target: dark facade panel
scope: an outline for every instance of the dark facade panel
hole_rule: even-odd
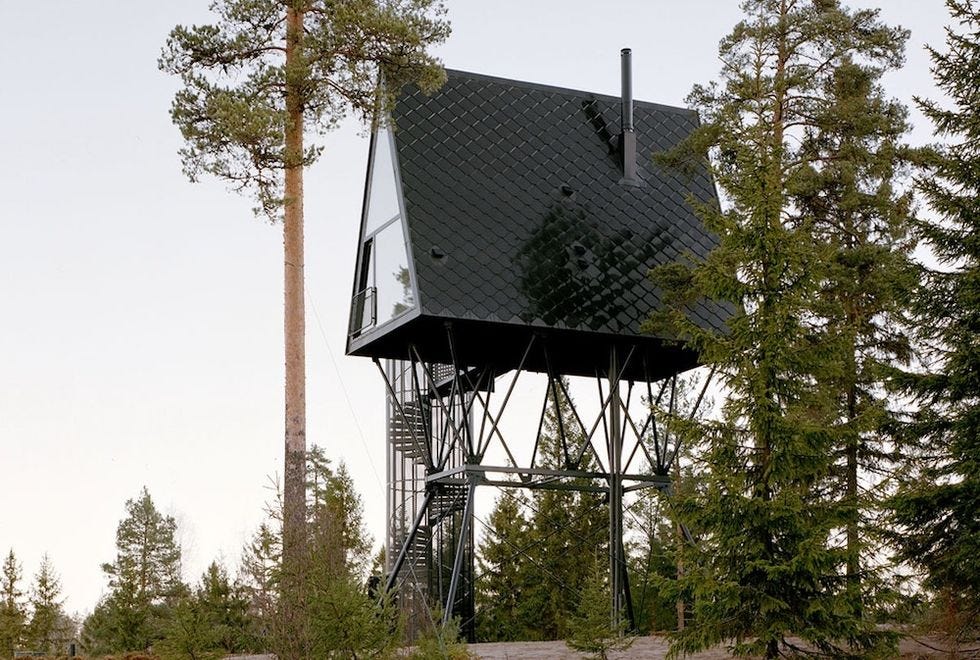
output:
[[[445,343],[438,321],[455,320],[462,346],[493,337],[520,345],[531,330],[548,333],[564,346],[581,344],[584,353],[603,353],[608,342],[642,342],[650,349],[679,351],[677,360],[690,362],[690,354],[640,333],[640,325],[662,302],[647,275],[651,267],[673,261],[685,253],[703,257],[715,244],[691,209],[690,197],[705,203],[715,199],[713,183],[705,172],[691,177],[654,166],[651,155],[674,146],[697,126],[697,115],[691,111],[636,101],[634,111],[641,185],[624,184],[618,144],[620,99],[449,70],[448,83],[431,97],[412,90],[399,99],[394,115],[396,155],[418,295],[418,311],[408,321],[370,329],[350,339],[350,353],[405,358],[403,346]],[[723,328],[729,309],[706,301],[691,309],[692,316],[707,327]]]

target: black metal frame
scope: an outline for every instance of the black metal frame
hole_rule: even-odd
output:
[[[406,361],[387,361],[387,369],[375,358],[388,392],[389,504],[387,590],[396,589],[408,621],[409,636],[416,634],[435,603],[441,607],[444,622],[455,615],[461,618],[463,632],[472,640],[474,627],[474,495],[477,485],[532,489],[559,489],[605,493],[609,503],[609,560],[612,622],[618,625],[625,613],[630,628],[634,622],[623,538],[623,495],[647,487],[670,490],[670,471],[681,445],[659,426],[651,411],[644,420],[634,420],[629,405],[639,383],[653,409],[669,391],[668,409],[674,411],[677,373],[660,381],[658,393],[649,377],[641,383],[621,378],[634,359],[644,360],[643,374],[649,374],[645,358],[636,346],[610,345],[608,371],[595,373],[600,409],[589,429],[573,404],[572,411],[583,440],[579,446],[570,446],[570,435],[557,414],[565,470],[535,467],[535,463],[549,400],[557,405],[559,392],[572,402],[561,375],[552,371],[546,334],[530,334],[495,415],[490,408],[497,381],[505,377],[490,364],[464,365],[457,362],[456,340],[451,323],[446,322],[446,337],[455,365],[426,364],[415,346],[409,346]],[[521,466],[500,430],[500,423],[532,351],[542,351],[547,370],[547,387],[529,464]],[[484,465],[484,457],[494,442],[504,451],[508,465]],[[601,470],[583,470],[579,468],[587,451],[594,457]],[[595,449],[600,425],[605,443],[605,458]],[[699,408],[711,379],[709,373],[691,415]],[[646,468],[633,467],[639,455],[646,459]]]

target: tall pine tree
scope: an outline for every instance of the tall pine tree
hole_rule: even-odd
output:
[[[726,202],[726,210],[700,204],[698,210],[706,225],[719,236],[719,245],[701,262],[662,267],[654,275],[668,298],[669,310],[653,319],[651,327],[666,327],[691,341],[706,362],[716,365],[729,395],[718,423],[692,425],[707,441],[705,485],[687,510],[690,526],[701,531],[698,546],[686,557],[690,567],[679,580],[678,596],[693,604],[693,623],[677,634],[672,646],[675,652],[692,652],[732,639],[734,653],[776,657],[795,635],[824,653],[883,653],[882,639],[850,606],[844,577],[845,553],[830,541],[839,522],[838,508],[827,494],[833,475],[834,424],[838,414],[834,395],[819,383],[822,373],[841,368],[831,338],[812,327],[829,248],[818,239],[813,219],[794,204],[794,195],[810,179],[815,159],[800,147],[806,130],[831,103],[826,83],[841,64],[864,57],[881,57],[902,34],[880,24],[875,11],[847,11],[836,1],[748,0],[742,4],[747,16],[721,44],[722,84],[696,88],[691,98],[706,122],[666,164],[712,152],[710,166]],[[702,296],[730,301],[737,306],[724,335],[704,330],[686,316],[687,304]]]
[[[925,585],[937,594],[957,638],[975,634],[980,622],[980,364],[980,108],[980,5],[973,0],[946,0],[954,24],[947,30],[947,49],[943,52],[930,48],[936,82],[953,103],[920,100],[919,105],[948,144],[937,155],[928,174],[919,180],[919,188],[937,218],[918,227],[940,265],[929,271],[917,305],[928,370],[905,377],[906,392],[913,394],[919,407],[905,433],[919,468],[904,484],[892,502],[899,531],[900,557],[924,571]]]
[[[110,592],[86,620],[83,629],[83,642],[89,654],[146,650],[162,637],[170,609],[187,590],[181,579],[181,551],[176,539],[177,524],[173,516],[165,516],[158,511],[145,486],[139,497],[125,501],[126,515],[118,524],[116,536],[116,558],[114,562],[103,564],[102,568],[109,581]]]
[[[304,265],[304,169],[318,158],[324,148],[314,142],[317,136],[336,126],[349,112],[371,120],[383,114],[404,84],[413,82],[428,90],[438,87],[445,78],[441,66],[425,49],[444,40],[449,32],[441,5],[434,0],[355,0],[338,3],[322,0],[216,0],[210,4],[216,20],[213,24],[173,28],[160,59],[160,69],[180,77],[183,87],[174,98],[170,115],[187,143],[181,154],[185,172],[192,181],[204,174],[215,176],[239,190],[254,193],[259,211],[274,221],[282,219],[284,255],[285,398],[283,559],[290,568],[284,575],[293,606],[300,608],[304,554],[306,430]],[[384,77],[385,87],[379,89],[379,75]]]
[[[888,434],[897,414],[884,387],[889,371],[910,359],[909,322],[906,306],[908,295],[917,285],[919,271],[911,256],[916,243],[911,235],[912,192],[906,184],[911,166],[921,154],[902,143],[908,129],[905,106],[886,97],[879,83],[884,72],[902,63],[906,33],[895,32],[894,41],[882,44],[878,53],[863,53],[861,59],[844,58],[823,82],[826,104],[820,106],[811,126],[807,127],[801,151],[811,166],[792,198],[812,225],[817,239],[830,249],[820,270],[822,281],[816,312],[818,329],[828,334],[840,358],[818,377],[834,398],[837,411],[835,454],[838,458],[840,506],[847,552],[846,569],[851,604],[857,614],[862,612],[866,594],[880,586],[880,560],[873,560],[882,543],[881,501],[890,484],[894,458]]]

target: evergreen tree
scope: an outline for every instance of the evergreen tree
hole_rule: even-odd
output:
[[[97,603],[92,612],[85,617],[82,623],[80,634],[80,648],[89,656],[103,656],[113,653],[114,642],[119,636],[117,629],[117,624],[122,618],[110,596],[105,596]]]
[[[293,568],[286,575],[294,588],[301,585],[305,518],[304,475],[306,452],[303,170],[318,158],[323,147],[308,141],[338,124],[348,111],[372,119],[388,108],[401,87],[411,81],[430,91],[444,80],[443,70],[425,50],[448,37],[448,26],[442,19],[443,8],[434,0],[355,0],[341,4],[320,0],[215,0],[211,6],[218,18],[214,24],[189,27],[177,26],[170,34],[159,63],[162,70],[180,77],[183,87],[174,98],[170,115],[188,144],[181,152],[185,172],[192,181],[207,173],[256,195],[259,210],[274,221],[282,214],[284,246],[285,383],[284,558]],[[378,74],[384,77],[385,87],[378,89]],[[290,597],[302,598],[293,587]]]
[[[162,635],[169,609],[187,590],[181,579],[181,553],[176,541],[176,522],[172,516],[164,516],[158,512],[145,486],[139,497],[125,502],[126,514],[117,527],[115,561],[101,566],[109,579],[110,593],[97,607],[91,616],[95,617],[90,624],[86,619],[84,634],[90,653],[142,650],[150,648]]]
[[[659,441],[671,451],[677,450],[671,468],[671,485],[668,491],[649,488],[640,491],[635,502],[629,506],[631,513],[625,521],[634,539],[629,544],[636,628],[639,634],[683,628],[686,620],[686,605],[682,600],[672,601],[664,586],[684,572],[684,558],[687,537],[679,522],[674,503],[692,495],[697,488],[701,469],[695,457],[707,450],[700,435],[692,434],[679,444],[678,439],[691,421],[703,422],[714,407],[714,402],[707,392],[713,375],[698,369],[663,385],[659,398],[646,402],[655,421],[657,433],[649,432],[648,444]]]
[[[164,660],[217,660],[226,654],[219,648],[209,619],[200,602],[192,596],[188,595],[178,600],[174,605],[166,623],[163,636],[154,647],[154,652]]]
[[[826,94],[828,77],[844,62],[866,57],[889,59],[888,50],[904,34],[881,25],[874,10],[848,11],[836,1],[748,0],[742,4],[747,16],[721,44],[722,85],[696,88],[690,99],[706,120],[680,150],[662,162],[677,164],[712,153],[709,165],[726,201],[726,211],[704,203],[696,207],[705,224],[719,236],[719,245],[702,261],[659,268],[655,277],[667,295],[668,309],[653,319],[650,327],[675,331],[699,351],[704,362],[716,365],[728,393],[720,421],[689,426],[707,441],[705,485],[685,510],[691,526],[702,533],[687,558],[692,567],[678,580],[678,596],[693,604],[693,622],[673,639],[672,652],[692,652],[732,639],[734,653],[776,657],[793,634],[825,653],[887,653],[887,639],[853,612],[843,574],[847,555],[831,540],[839,521],[839,508],[827,493],[832,483],[836,399],[820,379],[825,372],[841,370],[832,338],[812,325],[830,249],[817,236],[813,219],[794,204],[794,195],[810,178],[815,160],[801,146],[806,130],[832,101]],[[734,302],[727,333],[719,334],[694,324],[685,311],[701,296]]]
[[[643,635],[676,628],[676,604],[663,594],[663,584],[675,578],[677,573],[675,533],[671,521],[673,517],[664,508],[665,501],[664,494],[655,489],[649,488],[639,492],[636,502],[631,505],[632,515],[627,518],[627,527],[635,537],[629,545],[629,559],[636,632]]]
[[[822,268],[821,298],[814,310],[840,357],[819,378],[832,394],[839,413],[835,429],[840,478],[840,501],[847,552],[846,569],[851,605],[860,614],[866,594],[882,583],[873,561],[862,562],[862,557],[876,553],[882,540],[880,505],[893,466],[888,431],[896,417],[884,387],[889,370],[910,360],[906,304],[909,292],[916,288],[919,271],[911,256],[915,243],[910,235],[912,192],[901,190],[902,179],[919,154],[902,142],[908,128],[904,106],[886,98],[879,84],[883,71],[901,64],[906,34],[896,33],[895,40],[857,61],[845,57],[822,82],[826,104],[821,105],[805,135],[802,151],[811,167],[798,186],[793,199],[812,224],[817,238],[830,248]]]
[[[903,383],[919,405],[906,431],[907,447],[916,456],[919,469],[903,484],[893,502],[901,558],[925,572],[925,585],[937,594],[956,636],[962,638],[980,625],[980,397],[980,173],[980,7],[974,0],[947,0],[954,24],[947,32],[947,51],[930,50],[936,84],[952,99],[952,105],[920,100],[918,104],[949,144],[938,153],[927,176],[917,182],[937,219],[919,224],[918,229],[940,263],[939,268],[929,270],[916,307],[928,366],[924,373],[907,375]]]
[[[478,589],[480,613],[488,622],[480,624],[481,634],[514,639],[549,640],[562,638],[568,634],[568,622],[580,592],[589,576],[589,566],[582,558],[608,552],[608,510],[600,494],[543,488],[534,490],[529,497],[518,500],[508,492],[502,495],[491,517],[488,544],[481,552],[481,571],[487,582]],[[591,470],[595,460],[587,452],[578,466],[574,464],[583,437],[566,394],[567,383],[549,389],[547,409],[535,460],[536,467]],[[521,585],[519,596],[506,590],[517,584]],[[572,485],[586,486],[586,480],[576,479]]]
[[[442,623],[443,613],[437,609],[430,613],[431,626],[427,627],[416,641],[414,647],[407,657],[411,660],[470,660],[476,656],[471,655],[460,635],[460,623],[457,617]]]
[[[282,657],[350,657],[350,653],[384,654],[396,638],[397,626],[389,603],[378,604],[369,594],[366,575],[371,545],[362,521],[363,504],[343,463],[335,471],[321,448],[315,446],[308,452],[306,486],[308,539],[304,543],[303,600],[290,611],[284,606],[282,550],[283,544],[283,503],[280,496],[269,510],[270,519],[261,526],[244,552],[242,563],[243,586],[249,598],[249,609],[262,647]]]
[[[244,591],[248,598],[248,611],[253,624],[254,634],[259,640],[269,640],[273,639],[277,615],[280,565],[281,557],[280,538],[274,521],[262,523],[242,552],[240,578]],[[264,641],[260,650],[268,650],[268,642]]]
[[[216,645],[226,655],[255,650],[255,641],[252,633],[253,628],[248,609],[249,605],[248,598],[241,584],[230,579],[223,565],[216,561],[211,563],[202,577],[194,595],[210,626]]]
[[[529,635],[523,616],[523,604],[527,572],[520,555],[528,545],[527,507],[522,496],[509,490],[503,490],[498,498],[488,520],[488,525],[480,546],[478,560],[478,571],[480,578],[477,584],[477,639],[481,641],[514,641],[527,639]]]
[[[308,520],[315,552],[325,553],[321,561],[329,562],[337,572],[349,572],[363,578],[370,561],[371,541],[363,522],[363,506],[347,467],[342,461],[334,472],[322,448],[315,446],[310,449],[307,466]]]
[[[634,641],[633,637],[626,636],[626,625],[623,621],[617,629],[613,627],[610,620],[609,609],[610,595],[607,575],[601,563],[594,560],[585,562],[589,567],[588,578],[582,586],[576,609],[570,620],[570,634],[566,642],[568,646],[598,660],[607,660],[611,651],[624,651],[630,648]]]
[[[245,653],[257,649],[248,609],[248,599],[239,585],[231,582],[224,567],[217,562],[211,562],[195,590],[178,600],[167,623],[164,637],[155,648],[164,658],[189,658],[193,660]]]
[[[388,657],[392,655],[399,641],[397,611],[390,599],[384,597],[379,604],[376,599],[369,596],[364,583],[353,573],[334,574],[328,570],[325,574],[318,572],[328,568],[327,564],[314,564],[306,608],[310,632],[310,658],[355,658]]]
[[[562,639],[569,634],[568,624],[582,590],[590,577],[589,557],[608,556],[608,509],[602,495],[598,493],[544,489],[533,491],[528,501],[531,509],[530,534],[525,552],[526,588],[522,595],[524,624],[533,634],[529,639]],[[584,438],[572,411],[573,404],[566,396],[567,382],[563,381],[564,388],[556,385],[550,389],[548,407],[541,433],[538,464],[543,468],[591,470],[595,467],[594,457],[586,451],[579,466],[574,464],[575,455]],[[588,486],[587,480],[574,479],[571,485]]]
[[[23,599],[24,593],[19,585],[22,575],[22,569],[13,550],[10,549],[2,564],[2,575],[0,575],[0,658],[11,658],[24,640],[26,615],[26,607]]]
[[[62,609],[61,594],[61,584],[46,553],[35,577],[30,600],[32,612],[27,629],[27,635],[32,650],[52,654],[63,652],[69,640],[65,638],[63,626],[66,617]]]

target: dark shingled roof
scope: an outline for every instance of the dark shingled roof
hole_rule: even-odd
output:
[[[658,365],[655,372],[680,370],[695,365],[691,352],[640,332],[640,325],[662,302],[647,275],[650,268],[675,260],[686,252],[702,257],[716,244],[690,208],[690,196],[703,202],[716,199],[713,183],[705,171],[691,177],[654,166],[651,155],[673,147],[698,125],[694,111],[637,101],[634,110],[641,185],[624,184],[618,148],[620,98],[448,70],[448,83],[431,97],[410,89],[399,99],[394,112],[396,149],[419,305],[412,314],[349,339],[348,352],[355,354],[405,358],[409,342],[425,350],[425,359],[446,362],[444,320],[455,320],[458,348],[468,364],[479,364],[485,352],[505,361],[504,353],[519,355],[532,329],[540,329],[555,348],[558,372],[590,374],[608,355],[608,345],[644,345],[644,358]],[[692,316],[702,325],[722,329],[730,309],[715,302],[702,302],[691,309]]]

